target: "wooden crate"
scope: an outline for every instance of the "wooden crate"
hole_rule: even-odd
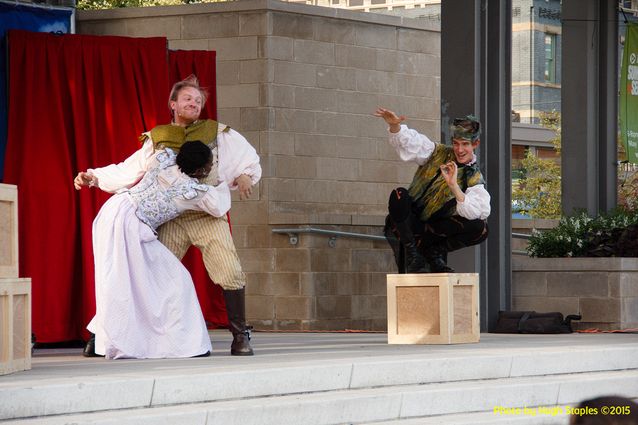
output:
[[[31,369],[31,278],[0,278],[0,376],[18,371]]]
[[[388,339],[388,344],[453,344],[478,342],[480,337],[478,307],[478,273],[433,273],[431,274],[387,274]]]
[[[18,222],[17,199],[17,186],[0,183],[0,242],[0,274],[0,278],[17,278],[19,273],[18,268]]]

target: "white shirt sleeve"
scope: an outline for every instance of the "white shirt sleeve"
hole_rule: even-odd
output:
[[[104,167],[86,170],[96,176],[98,180],[98,187],[102,190],[111,193],[113,193],[122,189],[131,187],[140,180],[148,168],[151,161],[154,157],[154,148],[150,137],[139,150],[134,153],[124,161],[118,164],[112,164]]]
[[[249,142],[237,131],[231,129],[227,131],[220,130],[217,137],[218,153],[218,173],[220,181],[225,181],[232,190],[238,187],[233,184],[234,180],[242,174],[248,175],[251,179],[253,186],[260,180],[262,172],[259,155]],[[223,129],[227,127],[220,123],[219,128]]]
[[[412,129],[410,129],[405,125],[401,125],[400,131],[396,133],[389,133],[389,144],[394,147],[401,159],[406,162],[415,162],[419,165],[423,165],[435,150],[435,143],[426,136]]]
[[[196,204],[191,207],[192,209],[205,212],[216,217],[221,217],[229,211],[231,206],[231,197],[229,188],[225,181],[216,186],[209,186],[209,191],[203,192],[203,196],[197,200]]]
[[[468,188],[465,190],[465,198],[464,202],[457,202],[457,214],[470,220],[479,219],[485,219],[489,216],[491,211],[490,204],[490,196],[482,183]]]

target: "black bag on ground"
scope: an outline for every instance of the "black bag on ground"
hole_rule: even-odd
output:
[[[539,313],[532,311],[499,311],[496,326],[493,333],[513,333],[536,334],[545,334],[572,333],[571,320],[581,320],[581,315],[568,315],[565,319],[561,312]]]

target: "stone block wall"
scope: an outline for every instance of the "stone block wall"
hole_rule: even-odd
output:
[[[247,278],[247,316],[256,328],[279,329],[385,329],[385,273],[396,271],[390,251],[385,243],[339,238],[334,248],[328,246],[326,235],[301,235],[298,245],[290,245],[287,236],[270,232],[277,227],[309,226],[380,235],[390,190],[411,180],[416,166],[403,164],[387,142],[386,125],[372,114],[377,106],[384,106],[406,115],[410,126],[436,139],[440,133],[440,32],[430,23],[412,19],[265,0],[245,0],[233,2],[104,11],[77,11],[77,33],[141,37],[165,36],[171,49],[216,50],[218,67],[218,119],[242,133],[260,153],[264,176],[250,201],[234,200],[232,212],[233,234]]]
[[[573,324],[575,329],[596,328],[602,330],[630,329],[638,327],[638,260],[633,258],[532,258],[514,255],[512,265],[512,310],[534,310],[540,312],[558,311],[564,314],[582,314],[582,320]]]

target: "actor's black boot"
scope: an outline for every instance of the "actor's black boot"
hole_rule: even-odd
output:
[[[83,351],[83,356],[86,357],[105,357],[103,356],[95,353],[95,335],[91,333],[90,339],[87,342]]]
[[[434,245],[426,248],[426,258],[430,266],[431,273],[453,273],[454,269],[448,266],[446,262],[447,250],[441,245]]]
[[[426,273],[430,272],[428,265],[425,259],[418,250],[412,231],[409,224],[409,220],[402,221],[404,222],[395,223],[396,228],[399,235],[399,239],[405,248],[405,267],[406,273]]]
[[[231,347],[231,354],[248,356],[254,354],[250,344],[250,328],[245,325],[245,288],[238,290],[223,290],[229,323],[229,329],[233,335],[233,341]]]

